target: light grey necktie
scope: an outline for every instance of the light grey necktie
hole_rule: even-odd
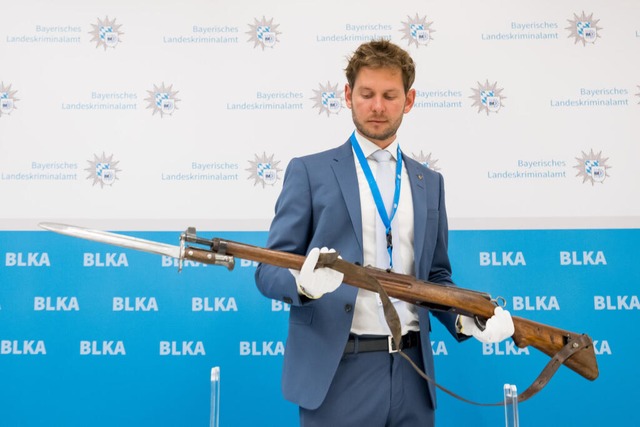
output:
[[[376,172],[376,181],[386,208],[388,217],[391,213],[396,184],[395,169],[396,164],[392,157],[391,153],[385,150],[378,150],[371,155],[377,163]],[[390,268],[389,255],[387,244],[386,229],[376,209],[376,267],[386,269]],[[392,251],[394,271],[400,273],[404,273],[401,260],[398,234],[398,219],[396,213],[396,218],[392,221],[394,250]],[[407,325],[408,311],[406,303],[395,298],[390,298],[400,317],[402,326]],[[382,303],[377,293],[376,297],[379,309],[379,320],[381,324],[386,325]]]
[[[376,174],[376,182],[380,191],[388,216],[391,214],[393,200],[395,188],[395,175],[391,153],[385,150],[378,150],[371,155],[377,163]],[[376,209],[376,267],[385,269],[390,267],[389,256],[387,246],[386,228]]]

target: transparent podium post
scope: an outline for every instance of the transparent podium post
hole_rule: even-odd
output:
[[[210,427],[219,427],[219,414],[220,410],[219,406],[220,402],[220,367],[213,367],[211,370],[211,388],[210,411]]]
[[[519,427],[518,402],[518,398],[517,389],[515,385],[508,384],[504,384],[504,397],[505,419],[505,427]]]

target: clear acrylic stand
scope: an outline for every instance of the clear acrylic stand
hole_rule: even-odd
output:
[[[220,410],[219,406],[220,400],[220,367],[213,367],[211,370],[211,389],[210,412],[210,427],[219,427],[219,412]]]
[[[508,384],[504,384],[503,390],[504,390],[505,427],[519,427],[518,402],[518,398],[517,389],[515,385]]]

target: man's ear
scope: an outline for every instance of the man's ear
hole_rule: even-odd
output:
[[[345,85],[345,100],[347,107],[351,109],[352,105],[352,92],[350,87],[348,83],[346,84]]]
[[[410,89],[407,93],[405,101],[404,112],[405,114],[409,112],[412,108],[414,104],[416,95],[416,93],[415,89]]]

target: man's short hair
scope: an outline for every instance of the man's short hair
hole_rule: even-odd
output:
[[[407,51],[387,40],[375,40],[360,45],[351,57],[345,70],[347,81],[351,88],[354,87],[356,78],[361,68],[366,67],[377,69],[381,68],[401,69],[403,82],[405,94],[411,89],[415,79],[415,63]]]

